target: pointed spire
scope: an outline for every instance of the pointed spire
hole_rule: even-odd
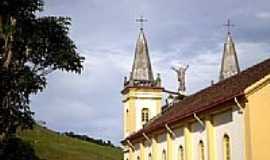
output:
[[[124,86],[125,88],[132,87],[157,87],[161,88],[161,79],[159,75],[158,75],[156,79],[154,79],[149,53],[148,48],[147,41],[145,36],[143,27],[143,23],[147,21],[147,20],[142,17],[141,17],[135,21],[140,23],[140,29],[139,36],[136,43],[135,54],[133,63],[132,70],[130,73],[129,81],[126,77],[124,80]]]
[[[231,31],[228,31],[226,41],[224,45],[224,50],[221,65],[220,76],[220,80],[222,80],[234,75],[240,72],[239,62],[238,61],[237,54],[235,49],[235,45],[232,38]],[[227,26],[231,25],[230,24],[229,22]]]
[[[149,54],[147,42],[145,35],[142,29],[141,28],[139,35],[136,45],[134,62],[133,63],[132,71],[130,77],[130,81],[142,81],[147,82],[147,81],[151,82],[155,82],[154,81],[151,64]]]

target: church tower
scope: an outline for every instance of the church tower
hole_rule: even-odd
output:
[[[149,120],[161,112],[162,95],[163,89],[161,86],[161,80],[158,73],[157,79],[154,79],[148,48],[147,42],[142,26],[137,41],[135,51],[135,55],[134,59],[131,73],[129,78],[125,77],[124,85],[124,89],[122,90],[123,100],[122,100],[124,108],[123,113],[123,119],[124,123],[123,124],[124,138],[137,131],[143,127]]]
[[[224,50],[221,64],[220,77],[220,78],[218,79],[223,80],[229,77],[239,73],[240,71],[239,63],[238,60],[236,51],[234,41],[233,43],[232,35],[230,31],[230,27],[233,26],[230,22],[230,20],[228,20],[228,22],[225,26],[229,27],[228,28],[228,31],[226,40],[224,44]]]

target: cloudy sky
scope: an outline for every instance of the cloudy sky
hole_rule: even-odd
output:
[[[172,65],[185,64],[190,65],[187,75],[188,93],[193,93],[210,85],[211,80],[217,81],[226,30],[223,25],[229,17],[235,25],[232,31],[234,40],[236,44],[239,59],[242,70],[270,57],[270,0],[202,0],[101,0],[45,0],[45,9],[42,15],[68,16],[72,18],[71,36],[77,46],[80,53],[86,57],[83,74],[79,75],[56,72],[49,76],[47,89],[32,98],[32,107],[35,112],[35,119],[46,121],[48,127],[58,131],[72,131],[98,138],[109,139],[118,144],[122,137],[122,109],[120,92],[123,87],[123,77],[129,74],[133,60],[135,43],[138,35],[139,27],[134,20],[142,15],[149,20],[145,25],[145,32],[148,40],[152,64],[155,73],[161,73],[163,84],[167,89],[176,90],[177,86],[177,81],[175,73],[169,69]]]

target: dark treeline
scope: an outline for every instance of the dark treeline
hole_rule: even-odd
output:
[[[94,143],[100,145],[105,146],[109,146],[115,148],[120,148],[112,144],[110,140],[105,141],[101,139],[96,139],[89,137],[86,135],[82,135],[76,134],[73,132],[64,132],[63,134],[70,137],[79,139],[85,141]]]
[[[41,160],[36,154],[34,149],[32,145],[28,142],[24,141],[21,139],[15,136],[9,136],[8,139],[3,140],[5,141],[0,142],[0,160]]]

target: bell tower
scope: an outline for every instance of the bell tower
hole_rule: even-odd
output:
[[[122,103],[123,101],[123,124],[124,138],[137,131],[143,127],[150,119],[157,115],[161,112],[162,99],[162,95],[163,89],[161,86],[161,80],[159,74],[158,74],[156,79],[154,79],[148,48],[147,41],[142,27],[141,25],[139,36],[137,40],[135,51],[135,55],[133,63],[131,72],[129,78],[125,77],[124,88],[121,92],[123,96]],[[142,17],[136,21],[142,22],[141,23],[145,21]]]

